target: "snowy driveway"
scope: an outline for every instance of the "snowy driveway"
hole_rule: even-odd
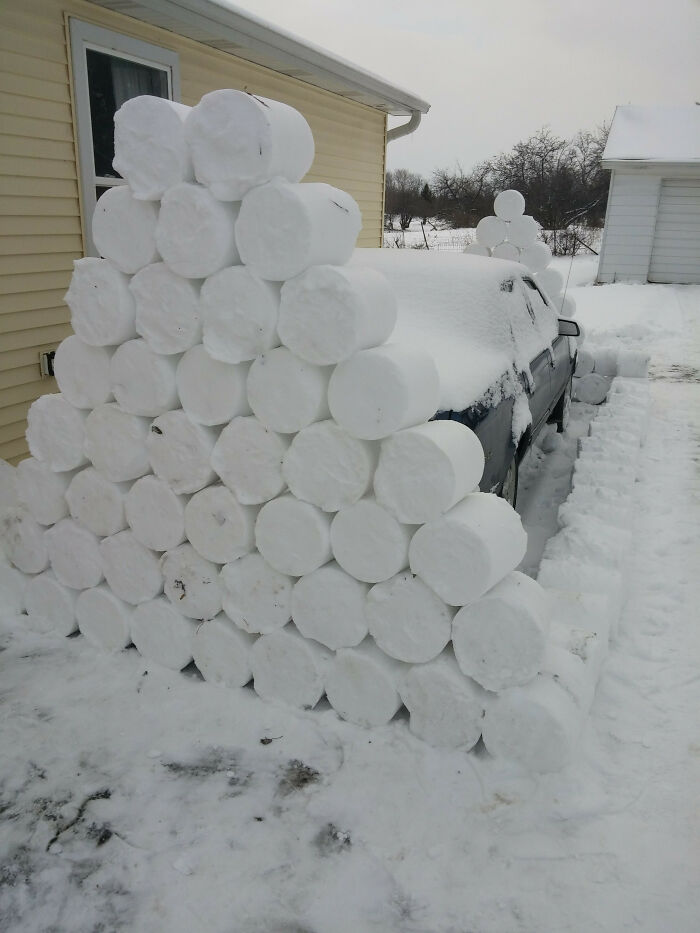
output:
[[[579,311],[592,340],[648,350],[652,355],[652,415],[636,483],[637,515],[625,610],[578,757],[564,773],[536,778],[478,752],[467,755],[429,748],[410,735],[402,718],[370,734],[340,721],[329,707],[304,714],[263,703],[248,690],[227,692],[190,677],[148,667],[133,650],[110,659],[99,655],[80,638],[54,639],[33,635],[8,618],[0,643],[0,928],[9,931],[211,931],[215,933],[615,933],[692,933],[700,927],[700,656],[700,469],[700,288],[614,285],[576,288]],[[525,475],[525,519],[536,542],[526,558],[533,571],[567,481],[567,439]]]

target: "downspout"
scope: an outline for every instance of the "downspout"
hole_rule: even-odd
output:
[[[407,123],[393,128],[387,131],[387,144],[394,140],[413,133],[418,127],[421,121],[422,113],[417,110],[413,110],[410,118]]]

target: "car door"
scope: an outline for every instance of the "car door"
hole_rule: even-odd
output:
[[[539,289],[534,281],[528,277],[523,277],[527,292],[537,320],[543,332],[548,328],[550,332],[556,334],[552,340],[550,382],[551,396],[553,406],[559,400],[571,377],[572,371],[572,356],[569,339],[558,335],[558,317],[555,309]]]

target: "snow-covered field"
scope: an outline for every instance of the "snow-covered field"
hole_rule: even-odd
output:
[[[470,755],[430,748],[410,734],[402,717],[370,733],[341,721],[327,705],[306,714],[261,701],[250,689],[231,691],[148,665],[133,649],[111,658],[100,655],[81,637],[62,639],[32,634],[18,617],[2,616],[0,643],[0,928],[4,931],[211,931],[215,933],[616,933],[623,931],[690,933],[700,927],[700,715],[700,472],[700,288],[622,284],[592,287],[596,260],[554,261],[572,288],[590,342],[651,352],[652,413],[640,468],[629,476],[637,503],[624,612],[582,741],[573,763],[563,773],[534,777],[510,764],[494,761],[479,747]],[[571,427],[561,440],[547,434],[522,470],[520,510],[531,538],[523,569],[535,574],[545,543],[557,529],[556,512],[568,493],[577,441],[598,409],[575,404]]]

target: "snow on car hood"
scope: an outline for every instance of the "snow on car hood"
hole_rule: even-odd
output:
[[[518,395],[520,380],[506,379],[508,386],[503,386],[503,375],[529,370],[529,363],[536,355],[551,344],[557,332],[556,314],[547,312],[534,326],[525,309],[524,299],[517,280],[526,270],[518,263],[452,252],[366,248],[355,250],[349,264],[370,267],[385,275],[394,289],[399,305],[398,321],[391,340],[422,347],[434,356],[441,379],[441,410],[462,410],[502,385],[505,395]],[[504,281],[516,278],[512,291],[502,290]]]

